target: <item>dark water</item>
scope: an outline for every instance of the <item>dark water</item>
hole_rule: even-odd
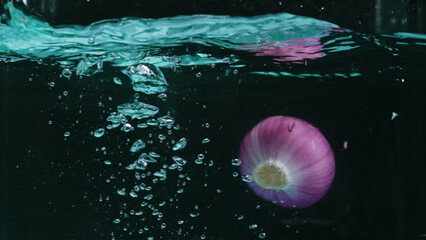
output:
[[[230,18],[213,34],[208,21],[222,21],[206,16],[193,21],[203,22],[197,29],[175,23],[176,19],[142,24],[153,33],[165,26],[177,31],[177,37],[153,35],[103,42],[103,35],[96,35],[92,44],[91,29],[72,27],[53,30],[34,20],[19,21],[22,16],[1,26],[2,41],[0,45],[2,60],[0,64],[1,88],[1,198],[0,239],[293,239],[426,239],[425,112],[426,36],[403,33],[386,36],[364,35],[341,29],[331,24],[295,16],[290,26],[277,20],[285,16],[272,15],[267,18]],[[237,166],[230,164],[238,155],[239,145],[246,132],[263,119],[273,115],[289,115],[304,119],[318,127],[331,144],[336,159],[336,175],[332,187],[325,197],[311,207],[300,209],[285,209],[257,197],[242,180]],[[143,102],[158,108],[158,113],[139,119],[128,116],[114,128],[108,118],[121,104]],[[132,165],[143,152],[150,153],[157,160],[143,169],[132,169]],[[119,23],[104,22],[96,31],[111,31],[111,35],[118,36],[121,28]],[[132,67],[143,66],[154,74],[126,74]],[[146,147],[135,153],[128,150],[138,138],[145,142]],[[186,138],[187,146],[175,151],[172,146],[181,138]],[[159,127],[158,120],[171,119],[172,123]],[[95,131],[101,128],[106,132],[100,137],[95,137]],[[184,159],[186,163],[173,160],[174,155]],[[114,81],[114,77],[120,78],[122,85]],[[205,158],[196,162],[200,153]],[[23,29],[20,23],[31,24]],[[266,41],[257,41],[261,35]],[[149,84],[140,88],[140,82]]]

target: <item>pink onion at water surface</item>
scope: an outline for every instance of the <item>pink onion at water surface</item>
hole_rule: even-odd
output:
[[[284,116],[274,116],[266,119],[257,124],[244,138],[241,144],[239,158],[241,162],[240,169],[242,175],[252,179],[247,183],[255,193],[266,200],[271,201],[283,207],[292,208],[300,208],[307,207],[313,204],[323,197],[328,190],[334,178],[335,170],[334,156],[329,144],[319,130],[309,123],[305,121],[294,117]]]

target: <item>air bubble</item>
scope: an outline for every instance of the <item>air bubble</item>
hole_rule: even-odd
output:
[[[94,136],[98,138],[102,137],[105,133],[105,129],[104,128],[100,128],[94,131]]]
[[[257,224],[251,224],[253,225],[249,225],[249,229],[253,229],[257,228]]]
[[[68,68],[64,68],[66,69],[63,69],[62,74],[63,76],[69,79],[70,79],[71,75],[72,75],[72,71]]]
[[[132,190],[129,194],[130,196],[134,198],[138,197],[138,194]]]
[[[116,77],[114,77],[113,80],[115,84],[122,85],[123,84],[120,78]]]
[[[166,139],[166,136],[162,134],[159,134],[158,137],[159,140],[162,141]]]
[[[131,124],[127,123],[126,123],[121,127],[121,131],[128,132],[129,132],[135,129],[133,127]]]
[[[187,143],[187,142],[186,138],[182,138],[173,146],[172,150],[173,148],[173,151],[175,151],[185,148],[185,147]]]
[[[237,166],[239,166],[241,163],[240,159],[236,158],[235,158],[231,160],[232,165]]]
[[[172,158],[175,163],[179,166],[184,166],[187,162],[187,161],[178,156],[173,156]]]
[[[124,188],[117,190],[117,194],[121,195],[122,196],[126,195],[126,193],[125,188]]]
[[[158,95],[158,99],[159,97],[162,101],[166,101],[167,99],[167,95],[164,93],[162,93]]]
[[[88,40],[88,44],[93,45],[95,42],[95,37],[90,37]]]
[[[140,139],[139,139],[135,141],[130,149],[130,152],[137,152],[144,148],[145,148],[146,145],[145,142]]]
[[[246,182],[252,182],[253,181],[250,175],[243,175],[242,178],[243,181]]]

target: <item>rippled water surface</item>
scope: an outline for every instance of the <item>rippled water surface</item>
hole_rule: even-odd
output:
[[[425,129],[425,113],[426,35],[407,33],[372,35],[353,32],[324,21],[285,13],[247,18],[209,15],[183,16],[153,20],[132,18],[101,21],[88,26],[53,26],[21,12],[9,3],[0,28],[0,61],[2,154],[1,163],[2,208],[0,239],[268,239],[426,239],[426,232]],[[313,206],[303,209],[285,209],[257,197],[246,185],[247,178],[239,173],[237,161],[239,145],[244,136],[258,121],[273,115],[289,115],[305,119],[319,128],[331,144],[336,158],[336,177],[329,193]]]

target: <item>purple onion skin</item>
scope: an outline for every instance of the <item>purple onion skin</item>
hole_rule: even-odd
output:
[[[253,180],[247,183],[256,194],[266,200],[286,208],[302,208],[310,206],[322,198],[328,190],[334,178],[335,170],[335,165],[334,156],[329,144],[319,130],[309,123],[305,121],[294,117],[284,116],[274,116],[266,119],[257,124],[251,131],[247,133],[241,144],[239,158],[241,162],[240,167],[241,174],[250,176]],[[262,187],[256,179],[256,172],[259,166],[266,163],[281,167],[286,178],[285,184],[278,187]]]

